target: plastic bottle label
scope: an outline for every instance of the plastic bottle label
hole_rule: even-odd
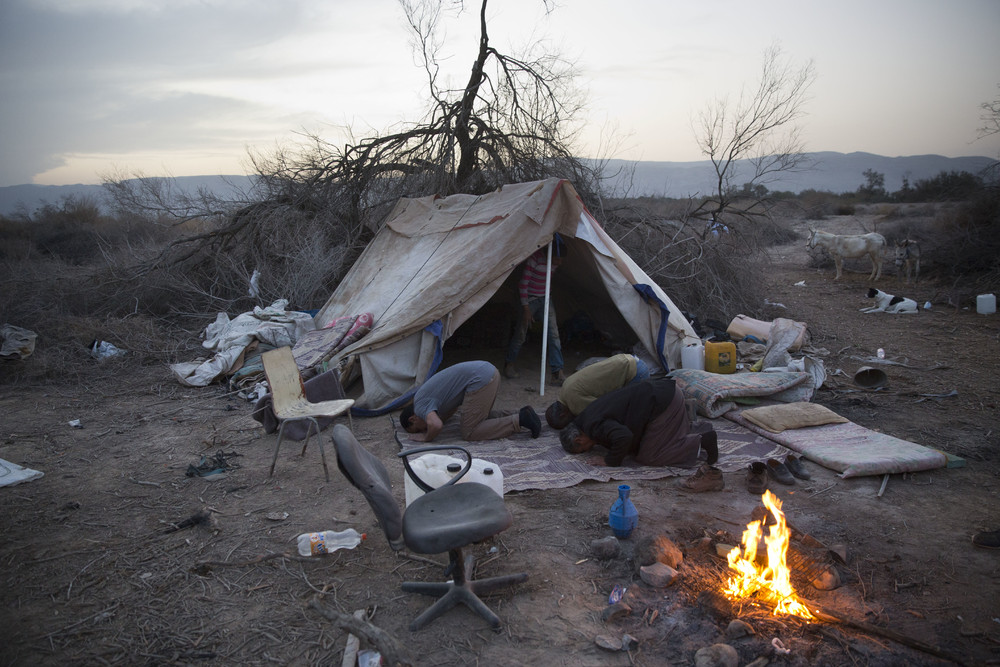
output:
[[[310,533],[310,547],[312,555],[328,554],[325,542],[325,537],[323,533]]]

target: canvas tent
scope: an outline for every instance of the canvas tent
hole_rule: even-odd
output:
[[[338,351],[329,362],[341,365],[352,378],[360,374],[364,389],[354,408],[358,414],[379,414],[400,407],[410,399],[413,391],[441,365],[443,345],[458,328],[518,277],[513,273],[536,249],[546,246],[557,232],[567,244],[568,253],[556,275],[562,292],[553,294],[560,319],[583,307],[598,328],[640,344],[664,370],[679,366],[682,346],[699,341],[695,332],[668,297],[607,234],[587,210],[569,181],[553,179],[509,185],[489,194],[400,199],[385,223],[315,318],[318,329],[340,317],[372,312],[372,330],[352,345]],[[513,292],[507,302],[514,310]]]

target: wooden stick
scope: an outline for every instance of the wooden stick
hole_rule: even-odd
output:
[[[817,619],[829,623],[833,623],[853,628],[863,632],[887,638],[909,647],[961,665],[968,665],[965,660],[915,638],[908,636],[890,629],[870,624],[866,622],[839,617],[812,601],[801,599],[800,601],[807,606]]]
[[[320,601],[320,596],[315,596],[310,599],[309,606],[339,627],[364,639],[375,646],[384,659],[386,664],[395,667],[396,664],[407,666],[414,664],[406,647],[398,642],[392,635],[364,619],[358,619],[351,615],[341,613],[325,606]]]

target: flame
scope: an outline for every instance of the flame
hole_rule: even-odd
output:
[[[762,567],[756,564],[757,548],[764,529],[762,521],[754,521],[748,524],[742,538],[743,550],[736,546],[727,554],[728,566],[738,574],[729,579],[724,593],[731,598],[745,598],[754,595],[775,603],[773,615],[786,614],[794,615],[807,619],[813,618],[811,612],[798,600],[790,581],[790,570],[785,561],[790,538],[790,531],[786,523],[780,500],[768,490],[761,499],[776,520],[764,540],[767,552],[766,564]]]

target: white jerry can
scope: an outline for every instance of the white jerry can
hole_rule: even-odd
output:
[[[446,483],[464,467],[465,460],[445,455],[429,453],[410,460],[410,464],[415,473],[430,486],[436,488]],[[458,483],[477,482],[488,486],[503,497],[503,475],[498,465],[474,457],[470,470]],[[404,470],[405,486],[405,498],[407,506],[424,493]]]

